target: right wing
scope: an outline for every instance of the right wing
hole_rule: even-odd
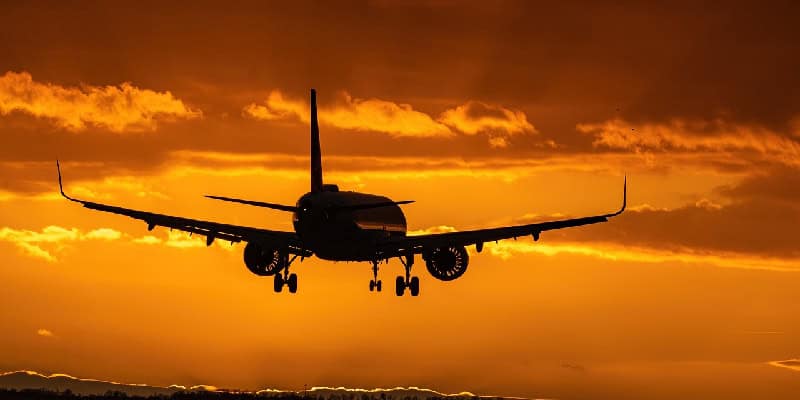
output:
[[[298,235],[293,232],[278,231],[199,220],[142,211],[76,199],[65,194],[63,188],[60,167],[57,160],[59,187],[62,196],[71,201],[82,204],[85,208],[122,215],[146,222],[149,231],[160,226],[205,236],[207,245],[211,244],[215,239],[219,239],[234,242],[253,242],[266,247],[278,249],[287,249],[289,253],[307,257],[311,255],[311,251],[304,249]]]
[[[623,213],[626,207],[627,191],[627,178],[623,186],[623,199],[622,206],[618,211],[611,213],[577,218],[520,225],[464,231],[389,238],[378,244],[378,249],[382,256],[389,258],[402,255],[423,253],[427,250],[440,247],[477,245],[480,249],[484,243],[531,235],[537,241],[541,232],[605,222],[610,218]]]

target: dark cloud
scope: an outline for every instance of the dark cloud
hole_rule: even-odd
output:
[[[574,134],[575,124],[621,117],[634,122],[667,121],[676,117],[705,119],[723,116],[735,123],[764,125],[783,133],[800,108],[800,43],[795,38],[796,2],[751,3],[716,5],[690,3],[535,3],[510,1],[498,4],[449,4],[435,1],[400,4],[381,2],[350,3],[346,6],[297,1],[279,5],[245,1],[230,9],[203,2],[193,5],[129,2],[78,8],[65,4],[14,3],[5,8],[0,20],[0,71],[29,71],[38,79],[63,85],[115,85],[125,81],[160,92],[168,91],[209,115],[239,116],[242,106],[262,100],[266,91],[279,87],[291,97],[305,97],[310,86],[319,88],[322,103],[331,103],[334,94],[345,89],[358,98],[380,98],[410,105],[432,116],[470,99],[522,110],[543,137],[565,145],[563,151],[589,150],[591,139]],[[228,124],[226,135],[213,137],[217,147],[239,142],[238,151],[265,138],[242,122]],[[474,140],[452,147],[465,154],[487,153],[485,140]],[[508,156],[526,156],[530,139],[515,138],[508,147]],[[391,142],[376,139],[372,148],[392,148]],[[423,151],[427,144],[409,147]],[[162,149],[173,144],[161,142]]]
[[[748,200],[755,199],[759,199],[786,203],[786,205],[795,205],[800,204],[800,173],[798,170],[789,168],[781,168],[755,172],[753,176],[747,178],[738,184],[719,188],[718,192],[731,198]]]
[[[671,209],[658,209],[647,206],[629,210],[609,223],[595,225],[578,229],[553,232],[547,237],[565,240],[617,242],[626,245],[678,251],[689,249],[695,252],[729,252],[750,253],[765,257],[800,257],[800,249],[797,245],[796,230],[800,223],[800,192],[790,185],[796,180],[795,174],[778,174],[765,177],[750,177],[736,185],[723,187],[716,190],[728,197],[722,205],[706,200]]]

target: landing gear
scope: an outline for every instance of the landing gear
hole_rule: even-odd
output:
[[[293,256],[290,260],[288,254],[281,254],[281,269],[274,274],[274,291],[278,293],[282,292],[283,286],[288,286],[289,293],[297,293],[297,275],[294,273],[289,274],[289,267],[297,256]]]
[[[290,274],[287,281],[287,285],[290,293],[296,293],[297,289],[297,276],[295,273],[291,273],[293,274]]]
[[[403,296],[407,287],[411,295],[412,296],[419,296],[419,277],[410,275],[411,267],[413,266],[414,258],[414,254],[410,254],[404,257],[399,257],[405,269],[405,276],[397,276],[396,281],[396,296]]]
[[[370,282],[370,291],[375,291],[380,292],[382,288],[382,281],[377,278],[378,270],[379,270],[378,265],[378,261],[376,260],[372,262],[373,279]]]

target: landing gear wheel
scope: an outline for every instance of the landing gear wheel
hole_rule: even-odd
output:
[[[406,286],[405,280],[403,276],[398,276],[396,279],[396,295],[399,296],[403,296]]]
[[[378,270],[379,270],[378,266],[379,262],[375,260],[373,261],[372,262],[372,266],[373,278],[370,282],[370,291],[375,291],[380,292],[382,288],[382,284],[381,280],[378,279]]]
[[[282,290],[284,284],[284,280],[282,275],[279,273],[274,276],[274,291],[279,294]]]
[[[411,294],[411,296],[418,296],[419,294],[419,279],[417,276],[413,276],[415,277],[412,277],[409,283],[409,290]]]
[[[296,293],[297,289],[297,275],[293,273],[291,274],[290,274],[286,283],[289,289],[290,294],[291,293]]]

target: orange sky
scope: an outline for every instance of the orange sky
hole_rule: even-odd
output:
[[[565,398],[663,397],[796,398],[800,390],[798,370],[775,361],[797,359],[800,345],[800,255],[795,234],[800,218],[800,62],[796,23],[799,8],[790,2],[751,6],[544,4],[505,1],[484,5],[446,1],[282,4],[237,2],[165,5],[153,2],[63,4],[13,1],[0,14],[0,233],[0,370],[28,369],[118,381],[247,388],[321,386],[424,386],[443,391]],[[629,211],[607,224],[546,233],[538,243],[524,238],[485,247],[462,279],[447,284],[430,278],[420,263],[421,297],[369,293],[370,265],[308,261],[292,266],[301,279],[297,296],[274,294],[271,280],[252,276],[242,264],[242,245],[213,245],[116,216],[88,211],[57,197],[54,160],[61,158],[68,192],[79,198],[154,211],[274,229],[292,229],[288,214],[203,199],[212,194],[291,204],[308,188],[307,95],[310,87],[319,89],[325,180],[340,187],[418,201],[404,208],[412,231],[476,228],[611,211],[619,206],[622,175],[629,177]],[[393,260],[380,275],[388,283],[403,269]]]

